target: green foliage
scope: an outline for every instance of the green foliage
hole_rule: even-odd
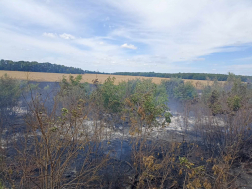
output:
[[[182,83],[176,87],[175,86],[174,93],[174,97],[180,101],[185,101],[195,99],[193,98],[197,97],[197,92],[195,88],[191,82],[185,82],[187,83]]]
[[[70,82],[72,86],[77,86],[78,84],[81,88],[82,86],[80,83],[80,82],[82,78],[82,76],[81,75],[77,75],[74,79],[74,76],[70,75],[69,78]]]
[[[0,70],[22,71],[39,72],[59,73],[66,73],[79,74],[90,73],[87,71],[85,71],[79,68],[69,67],[62,65],[53,64],[49,63],[40,63],[36,62],[22,61],[15,62],[10,60],[1,60],[0,63]]]
[[[169,96],[169,98],[173,98],[182,102],[195,99],[198,96],[196,88],[195,88],[191,82],[185,82],[180,78],[172,78],[169,80],[164,80],[162,81],[162,85],[165,86],[167,92]]]
[[[228,73],[227,82],[233,82],[237,80],[238,76],[237,76],[233,73],[230,72]]]
[[[212,93],[214,90],[219,93],[222,91],[223,91],[223,87],[217,80],[216,78],[213,83],[214,84],[209,84],[209,83],[205,86],[203,87],[202,92],[201,98],[203,102],[207,105],[210,98],[212,94]]]
[[[221,104],[219,100],[220,95],[219,95],[218,91],[214,90],[211,94],[210,98],[209,99],[209,107],[211,110],[213,115],[222,114],[223,112]]]
[[[97,90],[92,92],[92,97],[97,105],[98,106],[102,105],[102,106],[107,113],[113,113],[114,115],[118,115],[129,114],[129,117],[134,117],[150,124],[154,122],[158,116],[165,116],[167,122],[171,122],[170,121],[171,114],[166,112],[168,108],[166,104],[167,100],[167,94],[164,85],[158,85],[154,84],[151,80],[131,80],[127,82],[121,82],[117,85],[115,85],[115,78],[109,78],[103,84],[98,86]]]
[[[194,166],[194,164],[190,162],[189,161],[186,157],[179,157],[179,161],[180,165],[184,166],[189,169],[192,169],[192,166]]]
[[[3,185],[1,181],[0,184],[0,189],[5,189],[4,183]]]
[[[74,77],[70,75],[68,79],[65,77],[63,78],[61,83],[60,84],[60,90],[58,94],[58,98],[63,108],[62,111],[62,115],[65,116],[69,114],[68,116],[72,116],[74,117],[78,116],[78,107],[80,102],[83,102],[84,104],[89,101],[91,91],[90,90],[90,85],[87,83],[81,83],[82,76],[81,75]]]
[[[55,132],[59,129],[58,128],[54,126],[55,127],[51,127],[50,130],[51,132]]]
[[[78,90],[80,96],[87,95],[90,89],[89,88],[89,84],[87,82],[83,83],[81,83],[82,77],[83,76],[79,75],[75,77],[71,75],[70,75],[68,79],[64,76],[61,83],[60,82],[61,91],[61,95],[66,95],[73,92],[74,91]]]
[[[44,87],[44,90],[49,90],[50,88],[50,86],[48,85]]]
[[[226,81],[229,76],[225,74],[219,74],[201,73],[164,73],[146,72],[116,72],[115,75],[121,75],[140,76],[153,77],[172,78],[190,79],[199,80],[209,80],[207,79],[213,80],[215,79],[219,81]],[[252,77],[250,76],[239,76],[242,80],[243,82],[247,81],[248,77],[250,80]]]
[[[68,115],[68,109],[64,108],[62,108],[61,112],[62,110],[62,114],[64,117],[67,113]]]
[[[170,112],[165,112],[164,117],[165,117],[165,121],[168,123],[171,123],[171,119],[172,115]]]
[[[211,95],[209,99],[210,104],[214,104],[217,103],[220,95],[219,95],[218,91],[214,90]]]
[[[203,89],[202,101],[207,101],[208,106],[211,110],[213,115],[221,114],[225,113],[226,114],[233,115],[237,111],[243,106],[249,103],[251,98],[252,92],[251,90],[246,83],[243,83],[239,77],[234,74],[230,73],[229,72],[228,78],[224,85],[224,87],[221,87],[216,81],[212,86],[208,86]]]
[[[231,112],[234,111],[238,111],[242,106],[249,102],[249,100],[251,97],[251,90],[248,88],[246,83],[242,83],[241,78],[240,78],[235,75],[231,73],[229,73],[228,81],[227,82],[225,86],[228,91],[226,94],[227,96],[227,103],[229,110],[227,111]]]
[[[1,110],[14,107],[17,103],[18,99],[20,96],[21,95],[20,82],[11,78],[6,74],[0,78],[0,108]]]
[[[114,76],[113,78],[108,77],[110,78],[107,78],[103,85],[99,88],[99,93],[101,94],[104,108],[108,111],[114,113],[116,113],[121,112],[123,103],[123,95],[125,92],[124,82],[118,85],[113,84],[115,80]]]
[[[175,88],[184,83],[184,81],[180,78],[172,78],[169,80],[162,80],[162,85],[164,85],[166,89],[167,93],[169,97],[170,98],[174,98],[174,93],[175,95],[174,90]]]
[[[125,101],[126,105],[130,108],[128,109],[131,114],[135,114],[136,111],[139,118],[143,121],[147,121],[146,122],[150,127],[152,123],[157,123],[156,118],[160,116],[165,116],[165,120],[170,123],[171,122],[170,118],[171,114],[167,112],[168,108],[166,104],[168,97],[166,93],[165,87],[161,85],[159,86],[155,84],[150,80],[144,80],[142,81],[137,83],[137,84],[134,90],[134,93],[129,96]]]
[[[201,98],[204,103],[207,104],[208,100],[211,96],[212,92],[212,90],[211,86],[207,85],[209,86],[205,86],[202,91],[202,94]]]
[[[104,82],[104,84],[99,87],[97,91],[101,97],[102,103],[105,110],[111,113],[120,113],[124,109],[125,103],[125,99],[129,99],[135,106],[140,106],[145,109],[145,113],[150,114],[155,108],[159,106],[163,106],[167,100],[166,90],[165,90],[164,86],[154,84],[151,80],[133,80],[126,82],[121,82],[117,85],[114,84],[115,78],[109,78]]]
[[[228,97],[227,103],[228,103],[229,108],[233,111],[238,111],[241,106],[241,97],[237,96],[239,95],[235,95],[232,97]]]

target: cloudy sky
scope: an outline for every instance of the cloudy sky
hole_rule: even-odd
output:
[[[150,71],[166,73],[190,72],[224,73],[231,72],[246,75],[252,75],[252,0],[246,0],[129,0],[10,0],[0,0],[0,59],[7,59],[16,61],[21,60],[56,63],[68,66],[80,67],[85,70],[92,70],[106,72],[129,71]]]

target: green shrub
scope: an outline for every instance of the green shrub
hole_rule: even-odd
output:
[[[187,83],[183,83],[179,84],[176,88],[175,86],[174,92],[174,96],[177,100],[181,101],[185,101],[195,99],[193,98],[197,97],[197,92],[195,88],[191,82],[185,82]]]

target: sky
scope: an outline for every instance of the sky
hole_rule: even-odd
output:
[[[23,60],[28,61],[47,62],[76,67],[88,70],[112,73],[113,72],[149,72],[172,73],[184,72],[205,73],[226,73],[230,72],[243,75],[252,75],[252,0],[133,0],[0,0],[0,59],[18,61]]]

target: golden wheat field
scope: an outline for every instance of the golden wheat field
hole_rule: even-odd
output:
[[[33,72],[12,71],[10,71],[0,70],[0,77],[4,75],[5,73],[12,78],[14,78],[20,80],[26,80],[44,82],[60,82],[65,75],[67,77],[71,74],[53,73]],[[136,79],[152,79],[153,83],[160,84],[162,80],[169,80],[169,78],[150,77],[136,76],[113,75],[98,74],[82,74],[82,82],[85,82],[92,83],[93,80],[98,79],[99,82],[102,83],[109,77],[116,77],[115,84],[117,84],[122,81],[126,81]],[[198,80],[192,80],[184,79],[185,82],[191,82],[195,85],[194,86],[200,89],[205,85],[210,84],[212,84],[212,81]],[[76,76],[79,74],[72,74],[70,75]]]

